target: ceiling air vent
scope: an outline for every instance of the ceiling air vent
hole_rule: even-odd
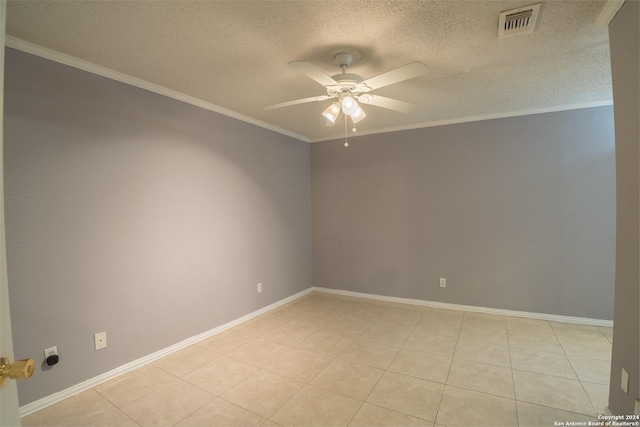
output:
[[[502,38],[515,35],[530,33],[534,31],[536,22],[541,4],[536,4],[532,5],[499,13],[499,29],[498,38]]]

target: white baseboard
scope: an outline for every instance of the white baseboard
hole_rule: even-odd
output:
[[[538,313],[481,307],[414,299],[376,295],[314,286],[309,288],[239,318],[187,339],[168,347],[128,363],[105,373],[92,378],[43,398],[20,407],[20,416],[23,417],[90,389],[121,375],[148,364],[249,320],[308,294],[314,291],[324,293],[390,302],[485,313],[528,318],[609,327],[613,326],[613,321],[607,320]]]
[[[423,306],[485,313],[552,321],[598,326],[613,327],[613,320],[596,319],[541,313],[518,311],[502,309],[473,306],[423,300],[405,298],[385,296],[320,287],[314,286],[313,290],[319,292],[347,296],[399,303]]]
[[[169,347],[163,349],[133,361],[102,374],[55,393],[20,407],[20,416],[23,417],[45,408],[61,401],[97,386],[114,378],[155,361],[185,348],[267,312],[310,293],[313,291],[313,286],[302,291],[234,320],[202,333],[186,339]]]

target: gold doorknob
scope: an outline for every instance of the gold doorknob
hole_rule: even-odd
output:
[[[10,359],[2,357],[4,358],[0,358],[0,387],[8,378],[15,379],[29,379],[34,373],[35,364],[33,359],[27,359],[15,361],[14,363],[10,363]]]

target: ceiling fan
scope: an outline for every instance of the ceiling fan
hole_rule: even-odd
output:
[[[373,90],[422,75],[427,72],[427,66],[419,62],[414,62],[379,75],[365,80],[359,75],[346,72],[353,60],[353,54],[346,52],[340,52],[334,56],[334,63],[340,67],[342,72],[333,76],[328,75],[315,66],[308,62],[295,61],[287,64],[291,67],[324,86],[327,94],[270,105],[261,108],[268,110],[291,106],[305,103],[336,99],[323,113],[330,124],[335,124],[341,112],[346,116],[350,116],[354,124],[363,119],[366,115],[359,104],[365,104],[405,113],[412,111],[416,105],[395,99],[372,94]]]

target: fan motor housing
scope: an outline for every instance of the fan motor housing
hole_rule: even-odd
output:
[[[344,88],[354,88],[356,85],[364,80],[361,76],[353,73],[342,73],[330,76]]]

